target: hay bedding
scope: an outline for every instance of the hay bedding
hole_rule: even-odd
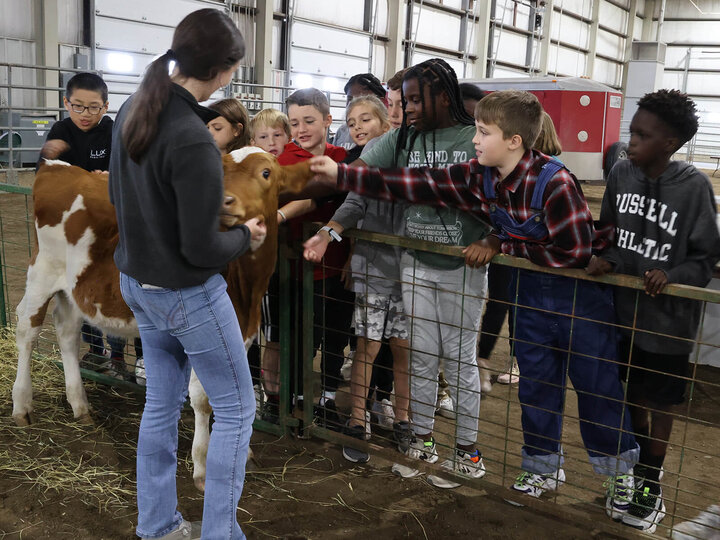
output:
[[[15,375],[16,353],[13,333],[0,330],[0,430],[0,540],[70,539],[95,540],[132,540],[137,516],[135,504],[135,451],[143,397],[119,392],[112,388],[84,382],[96,425],[84,425],[74,421],[66,401],[63,375],[48,356],[33,361],[34,425],[18,429],[11,418],[11,390]],[[483,536],[490,538],[537,538],[535,530],[524,526],[530,516],[521,510],[483,497],[476,490],[436,490],[422,480],[401,481],[390,473],[390,463],[373,458],[372,466],[356,467],[343,460],[338,447],[314,441],[278,438],[257,432],[253,435],[253,448],[262,468],[247,475],[238,518],[249,539],[366,538],[371,530],[377,538],[463,538]],[[181,417],[178,477],[178,499],[181,512],[191,521],[202,518],[202,495],[194,488],[190,458],[193,416],[188,408]],[[542,530],[554,530],[555,540],[584,537],[587,531],[554,519],[531,517]]]

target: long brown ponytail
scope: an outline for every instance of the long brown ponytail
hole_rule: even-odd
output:
[[[171,84],[169,69],[170,61],[175,61],[181,75],[204,81],[213,80],[219,73],[229,69],[239,62],[245,52],[245,45],[242,35],[229,16],[216,9],[207,8],[190,13],[177,26],[174,33],[171,49],[152,62],[148,67],[138,90],[134,96],[123,128],[122,137],[123,143],[129,155],[134,162],[139,162],[150,146],[157,133],[160,114],[169,99]]]

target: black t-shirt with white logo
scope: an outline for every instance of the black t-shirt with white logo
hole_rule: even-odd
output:
[[[91,171],[98,170],[105,171],[109,170],[109,162],[111,147],[113,121],[109,116],[104,116],[97,126],[86,132],[82,131],[72,122],[71,118],[66,118],[54,124],[48,134],[47,140],[59,139],[67,142],[70,147],[68,151],[60,155],[58,159]]]

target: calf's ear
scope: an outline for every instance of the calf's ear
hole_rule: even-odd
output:
[[[310,170],[309,162],[303,162],[291,165],[281,166],[281,171],[282,173],[279,178],[278,188],[279,192],[287,191],[296,193],[302,190],[308,182],[315,175]]]

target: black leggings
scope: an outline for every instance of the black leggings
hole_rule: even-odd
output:
[[[389,400],[392,392],[394,379],[393,366],[393,355],[387,340],[383,339],[381,347],[375,360],[373,366],[371,379],[368,390],[368,400],[371,396],[374,389],[376,392],[376,400],[379,401],[385,399]]]
[[[314,281],[313,306],[314,310],[313,335],[313,350],[316,351],[322,344],[321,357],[321,372],[322,390],[336,391],[341,380],[341,369],[344,359],[344,351],[351,335],[350,329],[354,305],[354,293],[345,289],[339,275]],[[291,310],[290,318],[294,322],[295,340],[291,340],[291,346],[294,350],[291,358],[296,359],[296,368],[292,382],[292,388],[299,388],[298,393],[302,393],[303,370],[302,353],[302,342],[306,331],[303,327],[302,304],[302,284],[291,279],[291,292],[290,296]]]
[[[513,267],[491,263],[488,268],[488,294],[489,298],[481,326],[481,335],[478,346],[478,358],[488,359],[495,346],[509,308],[508,302],[510,298],[509,289]],[[508,322],[509,326],[509,334],[512,339],[514,333],[514,324],[513,317],[510,317]]]

